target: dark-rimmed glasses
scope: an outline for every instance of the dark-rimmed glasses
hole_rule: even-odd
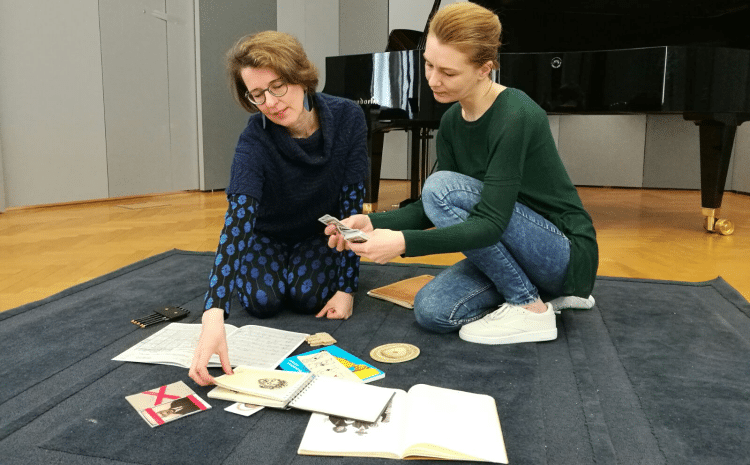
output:
[[[288,89],[288,86],[286,82],[282,80],[277,80],[272,82],[269,87],[261,90],[255,90],[251,93],[250,91],[246,91],[245,96],[251,103],[257,106],[263,105],[266,100],[266,92],[268,92],[275,97],[281,97],[285,95]]]

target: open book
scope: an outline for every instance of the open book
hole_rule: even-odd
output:
[[[356,421],[344,417],[316,414],[311,416],[298,450],[300,455],[376,457],[396,459],[411,458],[430,458],[508,463],[495,401],[490,396],[419,384],[414,386],[407,392],[397,390],[392,402],[378,421],[371,423]]]
[[[367,295],[375,298],[382,299],[409,309],[413,309],[416,294],[429,282],[435,277],[431,275],[422,275],[400,281],[368,291]]]
[[[225,323],[229,359],[232,366],[245,365],[267,368],[274,368],[304,342],[308,334],[292,332],[254,325],[238,327]],[[189,368],[192,360],[193,354],[201,332],[201,324],[172,323],[112,359],[118,361],[149,363],[179,366]],[[214,354],[207,365],[212,368],[221,366],[218,355]]]
[[[363,421],[375,421],[384,411],[394,394],[394,390],[365,384],[360,382],[290,371],[260,369],[252,367],[238,367],[232,375],[223,375],[215,378],[216,387],[208,393],[208,397],[284,409],[293,408],[332,415],[341,415]]]

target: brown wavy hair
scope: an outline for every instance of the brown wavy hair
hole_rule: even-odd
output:
[[[245,36],[237,41],[227,53],[227,66],[230,82],[230,88],[234,98],[241,107],[252,113],[258,111],[257,107],[246,99],[245,94],[248,90],[240,74],[243,68],[267,68],[273,70],[288,84],[301,85],[309,95],[314,94],[318,84],[318,71],[314,64],[309,60],[300,42],[292,35],[276,31],[265,31]]]
[[[488,62],[492,63],[493,69],[499,69],[499,63],[497,57],[501,43],[502,27],[498,17],[493,11],[471,2],[460,2],[448,5],[437,12],[431,21],[428,33],[434,35],[440,43],[453,46],[468,56],[471,63],[481,66]]]

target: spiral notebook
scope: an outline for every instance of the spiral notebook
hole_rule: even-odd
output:
[[[207,397],[284,409],[293,408],[369,422],[374,422],[382,415],[395,392],[394,390],[343,379],[317,376],[311,373],[302,373],[276,370],[260,369],[252,367],[237,367],[232,375],[223,375],[214,379],[217,387],[208,393]]]

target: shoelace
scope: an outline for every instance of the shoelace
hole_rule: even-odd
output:
[[[502,317],[507,313],[508,313],[512,305],[507,303],[505,303],[501,305],[499,309],[494,311],[490,313],[489,318],[490,320],[494,320],[498,319]]]

